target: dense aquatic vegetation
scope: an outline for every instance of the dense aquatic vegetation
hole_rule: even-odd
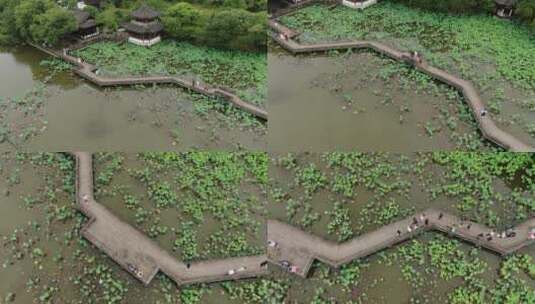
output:
[[[46,85],[55,74],[53,71],[50,76],[38,83],[32,88],[28,90],[19,96],[15,96],[4,99],[0,98],[0,117],[2,121],[0,124],[0,145],[15,147],[19,147],[27,142],[32,138],[42,133],[47,127],[47,122],[42,119],[44,106],[46,99],[49,94],[49,89]],[[9,114],[16,113],[13,115]]]
[[[263,200],[255,194],[267,185],[267,159],[265,153],[238,152],[234,153],[214,152],[190,152],[186,153],[142,153],[137,155],[134,162],[131,156],[119,154],[103,154],[99,156],[100,164],[96,180],[99,197],[118,200],[126,206],[128,220],[167,247],[175,251],[182,260],[194,260],[217,256],[236,256],[256,253],[260,251],[258,244],[260,239],[258,235],[261,224],[258,220],[256,210],[262,207]],[[143,191],[133,196],[128,190],[132,183],[142,186]],[[177,223],[159,218],[162,213],[172,214],[179,219]],[[141,163],[141,169],[126,168],[126,157],[130,159],[129,164],[138,167]],[[249,187],[255,191],[245,195],[241,187]],[[120,177],[121,183],[113,182]],[[249,240],[257,240],[252,245]]]
[[[341,6],[330,10],[321,5],[311,6],[303,9],[292,15],[283,17],[282,22],[305,33],[301,38],[305,41],[313,41],[354,38],[386,39],[391,38],[416,39],[420,45],[419,50],[434,63],[443,64],[452,59],[458,64],[463,63],[461,67],[473,73],[470,69],[478,68],[470,60],[478,59],[482,62],[495,62],[498,73],[520,87],[528,89],[535,87],[535,72],[530,67],[530,62],[534,61],[535,48],[530,33],[525,27],[482,15],[466,16],[458,16],[414,10],[401,5],[383,3],[359,13]]]
[[[454,15],[415,9],[399,4],[384,2],[359,12],[340,5],[331,9],[323,5],[315,5],[304,8],[291,15],[281,17],[281,21],[302,33],[298,38],[301,43],[316,43],[322,41],[357,39],[377,40],[400,49],[420,52],[429,63],[474,83],[485,103],[499,124],[507,128],[511,128],[511,133],[522,132],[525,139],[533,135],[531,123],[535,114],[530,108],[535,86],[535,70],[531,67],[535,59],[535,47],[532,34],[527,26],[503,20],[486,15]],[[427,132],[431,137],[436,131],[436,126],[431,123],[425,126]],[[403,64],[392,64],[390,71],[403,70]],[[462,138],[455,141],[468,142],[468,146],[473,146],[471,138]],[[423,73],[404,73],[402,78],[407,78],[407,74],[417,75]],[[455,120],[447,126],[455,129]],[[381,69],[387,74],[383,78],[389,75],[389,69]]]
[[[201,80],[213,85],[219,85],[232,88],[239,91],[244,97],[253,97],[250,101],[262,104],[267,92],[267,60],[264,54],[221,50],[205,47],[194,46],[188,43],[169,40],[164,41],[150,48],[146,48],[128,44],[118,44],[111,42],[100,42],[75,52],[75,56],[80,56],[85,60],[99,67],[99,73],[106,75],[153,75],[157,74],[174,75],[183,75],[191,77],[197,76]]]
[[[404,155],[384,153],[348,153],[337,152],[318,154],[291,154],[276,156],[272,159],[273,185],[270,190],[271,199],[267,209],[278,219],[292,223],[323,237],[341,242],[429,207],[440,208],[460,215],[465,218],[503,229],[535,215],[534,185],[535,159],[532,154],[504,153],[482,153],[452,152],[419,153]],[[310,277],[305,280],[293,280],[289,282],[291,291],[284,300],[302,303],[374,303],[378,301],[389,303],[404,301],[411,303],[533,303],[535,298],[533,270],[535,265],[530,254],[519,253],[503,260],[476,247],[434,232],[429,232],[417,238],[335,270],[321,263],[315,263]],[[312,192],[310,186],[318,183],[302,182],[303,171],[313,181],[322,180],[321,187]],[[285,281],[287,274],[275,276]],[[309,217],[315,217],[313,222],[303,221]]]
[[[203,296],[214,291],[223,293],[218,297],[231,299],[239,296],[242,290],[251,290],[251,294],[259,293],[254,300],[265,295],[262,285],[252,289],[248,287],[252,282],[229,282],[222,286],[193,286],[178,289],[170,279],[159,274],[149,289],[140,289],[137,281],[123,271],[111,260],[94,248],[80,236],[80,229],[87,219],[76,210],[74,196],[74,161],[69,155],[60,153],[3,153],[0,158],[0,193],[4,199],[31,214],[31,221],[24,220],[8,231],[0,230],[0,260],[3,275],[13,275],[24,287],[20,289],[3,290],[14,287],[0,284],[1,301],[9,303],[30,299],[37,303],[55,303],[67,301],[82,301],[86,303],[157,303],[202,303]],[[259,249],[249,239],[261,239],[250,235],[260,226],[255,215],[263,202],[255,197],[267,183],[267,159],[263,153],[221,153],[192,152],[183,154],[171,153],[154,153],[132,154],[100,153],[95,156],[97,194],[102,202],[117,201],[118,215],[126,218],[140,210],[146,212],[143,223],[133,224],[145,228],[149,236],[171,241],[167,249],[186,260],[257,253]],[[158,207],[160,196],[179,198],[174,203]],[[170,184],[172,189],[162,186],[151,198],[149,184]],[[159,218],[171,212],[178,207],[183,215],[165,220]],[[279,290],[278,283],[266,284],[266,288],[272,288],[273,295]],[[206,223],[214,220],[222,225],[217,227]],[[165,176],[175,176],[171,180],[158,182]],[[131,183],[122,184],[123,178],[132,178]],[[139,167],[147,168],[146,172],[137,171]],[[20,194],[25,194],[21,199],[14,199]],[[173,227],[165,229],[170,222]],[[158,208],[163,212],[154,213]],[[18,269],[26,269],[22,274]]]
[[[430,0],[392,0],[392,2],[402,3],[410,7],[419,8],[430,11],[457,14],[466,14],[470,13],[477,14],[494,14],[495,8],[495,1],[489,0],[464,0],[466,1],[450,0],[442,1],[438,2]],[[516,20],[523,22],[535,30],[535,1],[531,0],[521,0],[516,1],[515,10],[513,17]]]
[[[275,181],[270,192],[275,205],[285,209],[286,219],[306,227],[313,227],[316,222],[324,222],[321,218],[325,216],[330,218],[327,227],[328,235],[335,235],[340,239],[345,239],[368,226],[384,225],[410,214],[416,210],[431,207],[441,208],[441,204],[444,200],[452,202],[445,206],[446,210],[452,210],[467,218],[493,226],[502,228],[529,217],[535,213],[535,200],[532,196],[534,189],[534,174],[535,159],[532,154],[498,153],[441,152],[403,155],[394,155],[386,153],[344,153],[335,152],[323,154],[319,157],[287,155],[274,160],[274,166],[283,168],[293,182],[281,185]],[[312,222],[304,226],[302,218],[313,218]],[[319,203],[325,196],[329,202]],[[360,202],[359,198],[366,198]]]

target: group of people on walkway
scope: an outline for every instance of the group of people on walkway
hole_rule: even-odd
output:
[[[486,239],[487,241],[491,241],[495,238],[499,238],[501,239],[508,238],[512,238],[516,237],[517,233],[511,228],[499,233],[498,233],[493,230],[489,232],[485,233],[480,233],[477,235],[477,239]]]
[[[227,275],[231,276],[237,274],[246,270],[247,268],[244,266],[242,266],[236,269],[232,269],[228,270]]]
[[[299,270],[300,269],[296,266],[291,264],[289,261],[285,260],[280,260],[279,263],[280,266],[284,269],[292,273],[297,273]],[[278,249],[278,243],[272,240],[267,240],[267,242],[268,248],[273,249]]]
[[[429,220],[424,212],[418,216],[413,217],[412,222],[408,225],[406,229],[408,233],[414,232],[415,231],[423,225],[425,226],[429,225]],[[402,231],[398,229],[397,231],[397,235],[400,236],[402,235]]]
[[[513,238],[517,236],[517,232],[513,228],[509,228],[499,233],[493,230],[486,233],[482,232],[477,235],[478,240],[482,239],[490,242],[495,238],[505,239],[506,238]],[[419,228],[429,225],[429,219],[424,212],[419,215],[412,218],[412,222],[406,227],[406,232],[409,233],[415,232]],[[451,233],[456,233],[458,228],[463,228],[467,230],[470,230],[472,226],[471,222],[462,222],[459,224],[455,223],[450,226],[448,226]],[[530,230],[528,234],[528,239],[535,240],[535,227]],[[440,220],[445,216],[441,211],[436,218]],[[399,229],[397,231],[397,236],[399,237],[403,235],[403,231]]]
[[[127,264],[127,268],[130,272],[135,274],[138,278],[142,278],[143,276],[143,272],[136,267],[135,265],[128,263]]]
[[[289,38],[288,34],[284,33],[280,32],[282,33],[279,33],[279,38],[283,40],[288,41],[289,39]]]

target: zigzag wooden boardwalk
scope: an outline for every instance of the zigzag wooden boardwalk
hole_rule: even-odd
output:
[[[79,58],[69,55],[67,49],[64,53],[35,44],[29,43],[34,47],[52,56],[63,60],[75,66],[73,69],[74,73],[96,85],[101,87],[120,86],[125,86],[145,84],[171,84],[179,86],[207,96],[217,97],[221,97],[228,101],[235,106],[244,110],[263,120],[268,120],[268,115],[267,111],[255,105],[242,100],[242,99],[227,89],[212,86],[208,84],[199,82],[192,79],[185,79],[174,76],[117,77],[113,78],[102,77],[96,74],[97,67],[86,62]]]
[[[435,230],[440,231],[505,256],[535,242],[527,236],[535,231],[535,217],[509,230],[515,233],[514,237],[499,237],[500,233],[480,224],[462,220],[456,216],[433,209],[418,213],[413,216],[385,226],[342,244],[327,241],[285,223],[274,220],[267,220],[267,255],[262,255],[211,260],[186,264],[173,257],[144,234],[120,219],[105,207],[94,200],[93,193],[93,177],[92,154],[85,152],[75,152],[76,166],[76,196],[78,209],[90,219],[81,230],[81,235],[109,256],[127,271],[144,284],[148,285],[160,270],[180,285],[260,277],[268,274],[267,262],[279,265],[284,261],[297,268],[296,274],[306,277],[314,260],[319,260],[334,267],[338,267],[355,259],[367,256],[414,237],[425,231]],[[269,245],[270,241],[277,243],[275,247]],[[235,270],[234,274],[229,274],[230,269]]]
[[[169,254],[144,234],[120,219],[93,198],[93,177],[92,154],[84,152],[75,152],[77,173],[76,182],[76,196],[79,210],[87,216],[89,220],[80,233],[94,245],[104,252],[146,286],[150,283],[158,271],[162,271],[179,285],[241,279],[261,276],[267,274],[267,257],[263,255],[212,260],[197,262],[192,262],[189,266]],[[228,274],[231,269],[235,270],[235,274]]]
[[[425,61],[419,62],[415,61],[409,52],[403,52],[392,48],[386,45],[372,41],[352,41],[314,44],[308,45],[302,45],[292,39],[299,34],[274,19],[268,21],[269,28],[274,32],[270,33],[271,38],[288,51],[294,54],[302,53],[319,52],[343,49],[370,49],[395,60],[411,64],[415,68],[420,71],[439,81],[443,82],[459,90],[463,95],[471,110],[481,132],[483,137],[492,142],[505,149],[517,152],[535,152],[535,147],[523,142],[512,135],[499,128],[492,119],[491,114],[486,111],[485,106],[473,85],[469,82],[445,71],[429,65]]]
[[[281,261],[286,261],[291,265],[297,267],[296,274],[306,277],[314,260],[318,260],[334,267],[338,267],[359,258],[367,256],[417,236],[422,232],[434,230],[446,233],[451,237],[455,237],[502,255],[507,255],[535,242],[535,239],[529,239],[528,235],[535,229],[535,217],[509,230],[515,232],[515,237],[499,237],[500,233],[480,224],[468,221],[463,221],[456,216],[432,209],[428,209],[413,216],[385,226],[341,244],[335,243],[307,233],[291,225],[275,220],[268,220],[268,240],[277,243],[274,247],[268,247],[268,257],[271,263],[281,265]],[[409,232],[408,226],[412,227]]]

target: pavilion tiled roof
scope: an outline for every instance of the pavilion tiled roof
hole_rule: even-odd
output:
[[[516,5],[517,1],[518,0],[495,0],[495,2],[496,4],[506,6],[511,7],[515,5]]]
[[[157,18],[162,14],[145,4],[143,4],[143,5],[131,13],[131,16],[136,19],[141,19],[145,20],[150,19],[155,19]]]
[[[87,20],[81,24],[79,24],[78,28],[81,29],[85,29],[97,26],[96,21],[93,19],[89,19]]]
[[[75,18],[78,25],[78,26],[84,23],[85,22],[90,18],[90,14],[88,12],[77,9],[73,9],[75,10],[72,10],[72,13]]]
[[[96,22],[95,21],[88,12],[82,10],[76,9],[75,9],[71,11],[76,21],[78,30],[79,29],[85,29],[90,28],[96,26]]]
[[[123,26],[127,31],[136,33],[141,34],[153,33],[157,33],[163,30],[163,25],[159,22],[155,21],[153,22],[142,24],[138,23],[130,22],[123,24]]]

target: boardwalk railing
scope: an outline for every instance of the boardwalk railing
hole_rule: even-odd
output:
[[[268,25],[271,30],[270,37],[285,49],[293,54],[315,52],[319,52],[342,49],[370,49],[374,51],[398,61],[411,64],[415,68],[420,71],[439,81],[443,82],[459,90],[463,95],[471,110],[480,131],[483,137],[492,142],[505,149],[517,152],[535,152],[535,147],[523,142],[511,134],[504,131],[497,126],[493,120],[490,113],[486,110],[484,104],[473,85],[469,82],[445,71],[432,66],[424,61],[419,61],[414,58],[411,53],[399,51],[378,42],[372,41],[352,41],[325,43],[311,44],[304,45],[300,44],[293,39],[298,33],[282,24],[275,18],[268,20]]]
[[[100,87],[119,86],[125,86],[145,84],[171,84],[179,86],[204,95],[215,97],[221,97],[235,106],[263,120],[268,120],[268,115],[267,111],[254,104],[244,101],[238,96],[226,89],[214,86],[191,79],[185,79],[175,76],[147,76],[115,77],[111,78],[101,76],[96,74],[97,67],[86,62],[80,58],[69,55],[69,49],[65,49],[61,51],[51,49],[34,43],[29,43],[34,47],[52,56],[63,60],[75,66],[73,69],[74,73]]]
[[[268,247],[268,257],[271,263],[279,265],[288,264],[297,267],[295,273],[301,276],[306,277],[314,260],[319,260],[334,267],[338,267],[359,258],[365,257],[412,238],[423,232],[432,230],[446,233],[451,237],[455,237],[502,255],[507,255],[535,242],[532,237],[535,226],[535,217],[504,232],[497,232],[488,227],[469,221],[464,221],[453,215],[434,209],[428,209],[413,216],[385,226],[341,244],[325,240],[305,232],[288,224],[274,220],[268,221],[268,242],[274,245]]]

